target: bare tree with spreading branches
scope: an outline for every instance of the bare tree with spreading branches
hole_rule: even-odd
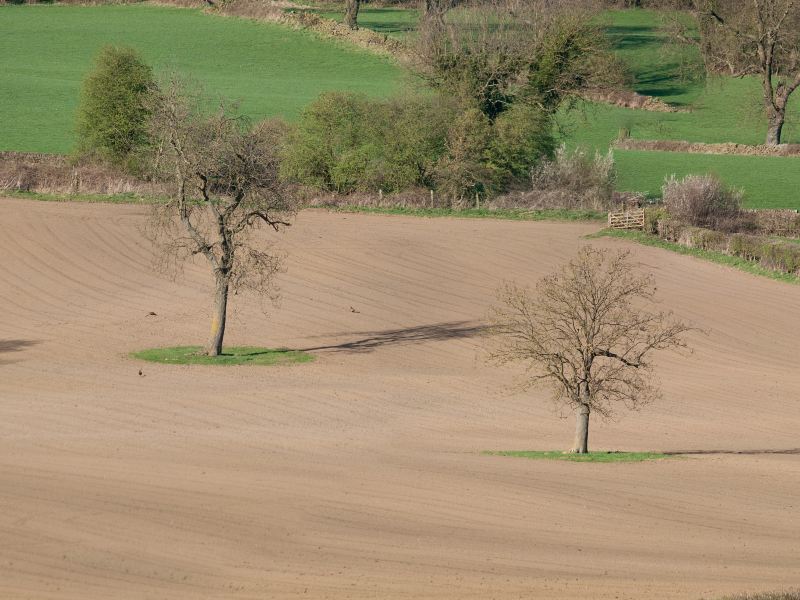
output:
[[[568,408],[575,411],[577,418],[575,441],[571,452],[588,453],[589,414],[596,413],[605,418],[612,417],[618,405],[633,410],[652,402],[660,396],[650,360],[651,352],[671,348],[687,348],[684,335],[690,328],[666,312],[648,310],[647,305],[654,302],[655,286],[652,275],[641,275],[634,270],[628,252],[613,253],[587,246],[581,249],[578,256],[555,273],[538,281],[535,297],[526,289],[509,283],[499,291],[500,304],[492,310],[492,333],[498,337],[491,356],[497,363],[523,362],[527,368],[523,386],[549,385],[553,393],[552,399],[559,409]]]
[[[159,266],[165,269],[174,267],[198,254],[206,258],[213,272],[215,285],[211,331],[205,351],[212,357],[222,353],[229,294],[231,290],[246,289],[275,299],[274,277],[281,269],[281,255],[271,250],[271,245],[258,230],[264,227],[276,231],[288,226],[296,210],[295,201],[278,176],[279,165],[276,148],[283,129],[279,122],[265,122],[250,128],[245,120],[222,107],[214,115],[202,114],[196,97],[186,93],[182,84],[173,80],[159,93],[153,109],[152,130],[159,152],[154,162],[153,171],[155,176],[170,183],[173,191],[168,201],[156,205],[149,230],[161,260]]]
[[[699,45],[708,73],[725,73],[736,77],[757,76],[761,83],[763,103],[768,123],[765,144],[780,145],[789,99],[800,86],[800,0],[694,0],[694,10],[698,18],[700,33],[699,41],[687,33],[685,23],[673,23],[678,39]]]

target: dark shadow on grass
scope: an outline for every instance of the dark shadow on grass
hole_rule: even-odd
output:
[[[352,333],[361,338],[339,344],[305,348],[299,349],[304,352],[320,351],[343,352],[369,352],[382,346],[400,345],[468,338],[478,335],[486,328],[482,325],[471,325],[466,321],[417,326],[408,328],[367,332],[358,332]]]
[[[711,455],[718,454],[741,455],[766,455],[770,454],[781,455],[800,455],[800,448],[792,449],[765,449],[743,450],[698,450],[676,451],[663,451],[662,454],[671,455]]]

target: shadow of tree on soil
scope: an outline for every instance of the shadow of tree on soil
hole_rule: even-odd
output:
[[[741,450],[727,450],[723,449],[715,450],[698,450],[676,451],[665,451],[661,454],[672,455],[710,455],[719,454],[742,455],[764,455],[768,454],[787,455],[800,455],[800,448],[794,448],[792,449],[763,449]]]
[[[360,332],[355,332],[351,335],[361,336],[357,339],[339,344],[302,348],[303,352],[318,351],[345,352],[369,352],[380,347],[394,345],[400,345],[468,338],[478,335],[485,330],[485,326],[472,324],[466,321],[417,326],[406,328],[380,331]]]
[[[32,340],[24,340],[12,339],[10,340],[0,340],[0,354],[19,352],[23,350],[39,343],[38,341]],[[17,361],[6,360],[0,359],[0,364],[7,364]]]

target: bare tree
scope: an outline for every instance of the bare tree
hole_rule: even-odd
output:
[[[358,21],[358,15],[360,8],[360,0],[346,0],[344,22],[352,30],[359,30]]]
[[[526,365],[525,387],[549,383],[557,407],[575,410],[577,418],[575,441],[571,452],[588,453],[589,415],[593,412],[607,418],[612,416],[617,405],[634,410],[655,400],[660,394],[649,359],[653,351],[671,348],[685,348],[684,335],[690,328],[673,318],[671,313],[649,311],[646,306],[654,301],[655,288],[653,276],[636,274],[627,252],[612,253],[587,246],[581,249],[578,256],[555,273],[539,281],[534,298],[527,289],[509,283],[499,293],[500,305],[492,310],[492,332],[498,336],[492,358],[500,364],[519,361]]]
[[[765,144],[770,145],[780,144],[789,98],[800,86],[800,1],[792,0],[695,0],[695,9],[698,16],[701,37],[699,44],[709,73],[722,72],[738,77],[753,75],[761,79],[762,97],[768,123]],[[683,32],[680,38],[688,42],[694,39]]]
[[[160,94],[153,112],[152,130],[160,151],[153,168],[154,175],[170,183],[173,191],[168,201],[155,206],[150,232],[163,260],[160,266],[177,265],[196,254],[205,257],[212,268],[215,284],[211,330],[205,352],[214,357],[221,353],[225,331],[229,291],[245,288],[269,297],[275,298],[274,275],[281,270],[281,258],[257,232],[263,225],[276,231],[289,225],[296,209],[294,200],[279,179],[276,146],[283,129],[278,122],[266,122],[252,128],[241,118],[222,107],[213,115],[203,114],[194,98],[184,92],[181,84],[173,80]]]

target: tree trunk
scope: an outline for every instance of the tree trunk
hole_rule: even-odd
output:
[[[358,30],[358,24],[357,20],[360,7],[360,0],[347,0],[344,20],[346,25],[352,30]]]
[[[227,276],[221,275],[216,275],[216,286],[210,338],[207,346],[206,351],[209,356],[218,356],[222,353],[223,341],[226,323],[227,304],[229,288],[229,281]]]
[[[584,454],[588,453],[588,440],[590,407],[586,404],[581,404],[576,413],[576,428],[575,439],[573,447],[570,451],[572,453]]]
[[[769,122],[766,140],[766,145],[771,146],[779,145],[781,141],[782,128],[785,120],[785,111],[779,111],[772,109],[769,115]]]

